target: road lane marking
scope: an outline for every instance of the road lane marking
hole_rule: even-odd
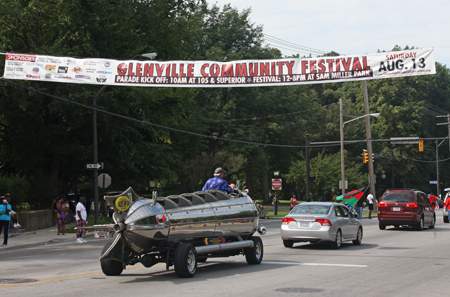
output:
[[[10,284],[4,285],[0,285],[0,290],[10,288],[28,285],[38,284],[51,282],[56,281],[71,279],[83,277],[87,277],[92,276],[101,275],[104,273],[99,271],[97,272],[89,273],[74,275],[65,276],[49,278],[40,280],[35,282],[21,283]],[[146,268],[143,266],[138,266],[136,267],[130,267],[125,270],[130,270]],[[157,263],[155,266],[158,265]]]
[[[263,261],[262,264],[274,264],[278,265],[283,264],[290,265],[309,266],[322,266],[341,267],[351,267],[362,268],[366,268],[369,266],[367,265],[345,264],[341,264],[323,263],[313,263],[293,262],[287,262],[269,261]]]

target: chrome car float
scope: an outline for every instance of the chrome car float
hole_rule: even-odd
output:
[[[214,190],[162,197],[155,196],[151,199],[140,197],[130,188],[119,195],[103,197],[114,210],[113,218],[115,225],[97,225],[90,228],[109,228],[115,230],[114,241],[104,247],[100,258],[102,271],[107,275],[120,275],[125,267],[140,262],[146,267],[150,267],[160,262],[166,263],[166,269],[173,265],[176,273],[179,277],[191,277],[195,274],[198,262],[203,262],[212,257],[225,257],[244,254],[249,264],[260,264],[263,257],[263,244],[261,238],[253,235],[257,231],[263,235],[266,230],[264,226],[258,226],[259,220],[257,207],[252,199],[243,192],[232,195],[228,195],[220,191]]]

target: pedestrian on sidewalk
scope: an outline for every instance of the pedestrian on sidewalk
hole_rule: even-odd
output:
[[[10,214],[10,229],[12,225],[13,228],[21,228],[21,226],[18,222],[18,216],[17,212],[14,211],[11,207]],[[7,194],[6,192],[5,197],[8,201],[8,204],[11,206],[11,195],[8,192]]]
[[[3,246],[7,246],[8,242],[9,233],[10,217],[10,213],[11,207],[8,201],[5,197],[6,196],[2,196],[0,197],[2,204],[0,204],[0,236],[3,229],[4,235],[4,241],[2,245]]]
[[[57,205],[57,211],[58,209],[57,217],[58,227],[58,231],[57,235],[61,235],[59,234],[65,235],[65,225],[68,220],[66,205],[65,201],[64,196],[59,196],[59,199]]]
[[[371,215],[374,208],[374,199],[373,194],[371,191],[367,197],[367,200],[369,208],[369,219],[372,219]]]
[[[76,243],[85,243],[86,241],[82,238],[85,233],[85,229],[78,229],[81,228],[86,227],[87,212],[84,204],[85,202],[85,197],[83,196],[79,198],[79,202],[76,206],[76,211],[77,231],[77,238]]]
[[[59,199],[57,195],[54,195],[54,198],[51,206],[53,214],[53,218],[54,226],[58,226],[57,219],[58,210],[57,207],[58,201]]]
[[[297,199],[295,194],[293,194],[293,196],[290,200],[290,210],[292,210],[298,203]]]
[[[278,194],[275,194],[273,199],[274,215],[277,215],[277,211],[279,202],[278,198]]]

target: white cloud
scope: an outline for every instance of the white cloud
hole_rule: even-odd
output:
[[[397,0],[374,0],[370,1],[352,0],[335,1],[331,0],[317,0],[313,1],[297,0],[212,0],[210,4],[216,3],[219,7],[229,3],[240,11],[247,8],[252,7],[250,18],[252,22],[258,25],[263,25],[264,33],[295,44],[325,51],[333,50],[341,54],[356,54],[375,53],[378,49],[389,51],[396,45],[403,47],[407,45],[423,48],[435,47],[435,60],[450,67],[450,38],[448,32],[450,25],[450,1],[442,0],[430,0],[426,1],[416,0],[401,1]],[[299,52],[280,48],[284,55],[291,55]]]

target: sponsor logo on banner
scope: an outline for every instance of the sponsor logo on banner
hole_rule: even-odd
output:
[[[79,73],[77,72],[82,72],[83,71],[82,68],[78,67],[74,67],[74,69],[73,67],[71,71],[74,72]]]
[[[33,73],[38,73],[39,72],[39,68],[35,67],[32,69]]]
[[[38,79],[42,78],[38,75],[26,75],[27,78]]]
[[[66,66],[59,66],[58,69],[58,73],[67,73],[68,71],[68,67]]]
[[[90,80],[90,76],[84,75],[75,75],[75,78],[82,79],[86,79]]]
[[[70,76],[58,75],[54,75],[54,78],[65,79],[71,79],[71,77]]]
[[[46,79],[51,79],[51,74],[49,73],[48,72],[45,76]]]
[[[46,65],[45,68],[46,70],[51,71],[55,70],[56,68],[56,66],[54,65]]]
[[[111,66],[111,62],[107,61],[104,63],[104,67],[108,68],[109,67]]]
[[[112,74],[112,72],[108,71],[110,72],[106,71],[97,71],[98,74]]]
[[[36,55],[24,54],[8,53],[6,56],[6,60],[18,61],[31,62],[35,62],[36,60]]]
[[[106,82],[107,78],[104,76],[100,76],[96,78],[97,82],[102,83]]]

